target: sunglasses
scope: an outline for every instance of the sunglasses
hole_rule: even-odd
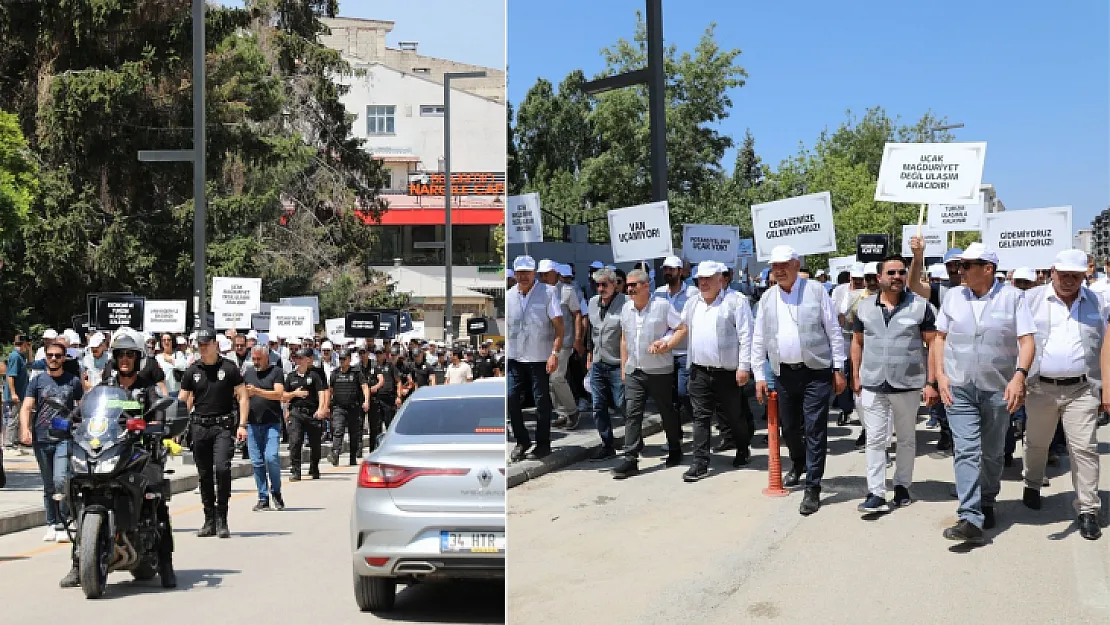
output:
[[[51,353],[45,354],[45,358],[50,360],[61,359],[65,359],[65,354]]]
[[[609,282],[597,282],[596,284],[599,288],[611,286]]]
[[[959,263],[960,269],[967,270],[973,267],[978,266],[985,266],[987,263],[984,261],[963,261]]]
[[[130,358],[134,359],[138,359],[140,355],[139,351],[131,350],[128,350],[121,352],[121,356]]]
[[[901,270],[888,270],[885,272],[887,276],[897,276],[895,275],[903,276],[907,274],[907,270],[903,269]]]

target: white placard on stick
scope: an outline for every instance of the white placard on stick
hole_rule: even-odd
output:
[[[933,229],[952,231],[979,231],[982,226],[983,207],[981,202],[975,204],[959,205],[930,204],[928,210],[928,226]]]
[[[261,314],[251,314],[251,328],[258,332],[268,332],[269,330],[270,316],[268,312]]]
[[[964,205],[980,203],[980,187],[986,148],[986,142],[970,143],[889,143],[885,144],[874,200],[898,203]]]
[[[754,256],[754,239],[746,238],[738,240],[738,257],[746,258]]]
[[[161,333],[165,332],[176,333],[184,333],[186,328],[187,300],[146,300],[144,311],[144,331],[150,333]]]
[[[238,310],[218,309],[213,311],[214,319],[214,329],[218,330],[235,329],[244,329],[251,328],[251,318],[254,313]]]
[[[506,224],[505,228],[506,244],[520,244],[539,243],[543,242],[542,217],[540,199],[538,193],[530,193],[518,196],[508,196],[506,203]]]
[[[1035,269],[1047,269],[1051,267],[1057,252],[1073,248],[1072,217],[1072,206],[1028,210],[1012,210],[984,215],[982,232],[984,246],[998,254],[1001,269],[1008,270],[1026,266]]]
[[[284,338],[298,338],[311,337],[314,333],[313,312],[312,308],[304,306],[272,306],[270,313],[270,320],[269,333],[271,337]]]
[[[325,327],[328,338],[331,341],[337,346],[345,342],[346,338],[344,333],[346,318],[325,319]]]
[[[668,203],[664,201],[608,211],[611,246],[615,263],[633,262],[661,258],[672,255],[673,251],[669,217]]]
[[[925,243],[924,257],[943,257],[947,248],[947,231],[926,227],[921,229],[921,235]],[[908,258],[914,256],[910,247],[910,238],[918,235],[918,226],[914,224],[904,224],[902,228],[902,241],[901,256]]]
[[[298,297],[287,297],[279,298],[280,305],[287,306],[303,306],[311,308],[313,312],[312,322],[314,325],[320,323],[319,314],[319,300],[318,296],[302,296]]]
[[[243,312],[248,314],[260,312],[261,278],[219,277],[213,277],[211,302],[213,311],[232,310]]]
[[[760,204],[751,205],[757,261],[768,262],[773,248],[782,245],[789,245],[800,255],[837,252],[836,237],[831,202],[831,195],[828,191]]]
[[[846,271],[850,272],[856,261],[856,255],[838,257],[829,257],[829,269],[830,279],[835,281],[841,272]]]
[[[693,263],[699,263],[705,261],[715,261],[731,265],[736,262],[737,257],[741,255],[739,251],[739,230],[738,226],[694,224],[684,224],[683,231],[683,244],[682,249],[685,259]]]

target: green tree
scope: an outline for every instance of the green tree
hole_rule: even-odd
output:
[[[38,167],[24,137],[15,115],[0,110],[0,244],[5,244],[13,238],[27,219],[39,188]]]

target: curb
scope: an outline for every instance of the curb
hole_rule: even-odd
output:
[[[46,525],[46,511],[39,505],[19,509],[0,517],[0,536]],[[171,496],[188,492],[197,488],[199,484],[199,476],[195,474],[179,476],[170,475]],[[231,472],[232,480],[253,476],[253,468],[250,460],[244,461],[238,453],[232,461]],[[282,470],[286,470],[291,466],[287,448],[278,454]],[[184,464],[193,465],[192,453],[185,451],[180,456]],[[363,450],[368,448],[369,436],[363,436]],[[349,441],[344,441],[343,454],[349,451]],[[307,453],[302,453],[302,458],[305,464],[308,460]],[[326,452],[323,452],[321,462],[326,462]],[[330,446],[322,445],[322,451],[325,447],[330,451]]]
[[[507,487],[512,488],[528,481],[588,459],[594,452],[602,446],[600,438],[595,437],[591,443],[586,445],[570,445],[554,449],[551,454],[541,460],[529,460],[509,465],[507,472]],[[660,416],[656,413],[646,413],[641,436],[647,437],[662,431],[662,424]],[[614,437],[618,440],[623,440],[624,427],[614,428]]]

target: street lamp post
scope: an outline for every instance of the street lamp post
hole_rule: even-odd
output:
[[[445,189],[445,238],[444,242],[445,260],[445,283],[446,297],[444,315],[444,322],[445,342],[450,346],[454,339],[453,316],[452,269],[452,255],[453,251],[452,240],[451,172],[450,93],[452,80],[472,78],[482,78],[487,75],[485,71],[475,71],[471,72],[447,72],[443,73],[444,99],[444,167]]]

